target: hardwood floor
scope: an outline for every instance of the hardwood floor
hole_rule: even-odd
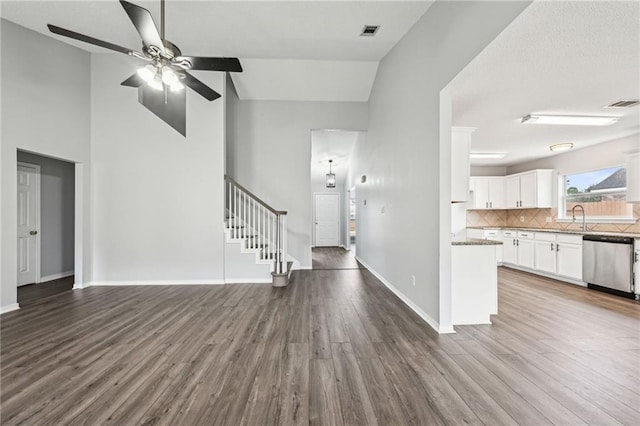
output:
[[[365,269],[296,271],[288,288],[274,288],[263,285],[125,287],[95,287],[63,293],[1,316],[1,424],[138,424],[223,425],[314,424],[323,425],[368,424],[391,425],[486,424],[640,425],[640,305],[636,302],[502,268],[499,273],[499,315],[493,317],[494,325],[457,327],[457,334],[438,336]]]
[[[325,269],[362,269],[363,267],[355,258],[352,251],[348,251],[340,247],[314,247],[312,250],[312,267],[314,270]]]
[[[74,276],[70,276],[68,277],[62,278],[44,283],[26,285],[18,287],[17,292],[17,300],[20,306],[23,307],[28,304],[35,302],[44,298],[56,295],[68,291],[72,291],[74,280]]]

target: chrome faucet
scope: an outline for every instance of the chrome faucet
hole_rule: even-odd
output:
[[[585,212],[583,206],[579,204],[576,204],[572,209],[572,223],[575,223],[576,220],[575,211],[578,206],[582,211],[582,230],[583,232],[587,231],[586,220]]]

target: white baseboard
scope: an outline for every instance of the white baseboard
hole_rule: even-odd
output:
[[[2,314],[6,313],[20,309],[20,307],[18,303],[15,303],[13,304],[1,307],[0,308],[0,314]]]
[[[68,277],[74,275],[74,271],[72,270],[70,271],[66,271],[61,273],[53,274],[46,276],[41,277],[39,283],[43,283],[54,280]]]
[[[77,288],[85,288],[91,286],[156,286],[179,285],[222,285],[226,283],[222,278],[218,280],[170,280],[172,281],[153,280],[135,281],[137,280],[125,281],[95,281],[78,286]]]
[[[356,255],[355,259],[359,262],[377,278],[399,298],[423,320],[436,331],[440,334],[446,334],[455,333],[453,326],[449,327],[440,327],[439,323],[420,308],[406,296],[396,288],[381,275],[360,258]]]
[[[246,284],[244,283],[253,284],[257,284],[272,283],[272,278],[257,278],[237,279],[233,278],[235,279],[226,279],[224,280],[225,284]]]

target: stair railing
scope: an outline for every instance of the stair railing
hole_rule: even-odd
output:
[[[230,177],[225,175],[225,207],[229,215],[225,226],[230,230],[231,239],[246,241],[247,247],[260,249],[260,260],[274,260],[274,273],[281,274],[287,272],[287,212],[274,209]]]

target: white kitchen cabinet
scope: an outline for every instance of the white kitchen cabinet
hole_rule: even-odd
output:
[[[631,203],[640,203],[640,152],[637,153],[629,154],[626,167],[627,179],[627,201]]]
[[[471,134],[476,129],[469,127],[452,127],[451,144],[451,202],[468,202],[469,190],[470,166],[469,157]]]
[[[503,263],[517,265],[517,248],[516,244],[517,236],[517,231],[504,230],[502,238],[503,242],[503,254],[502,252]]]
[[[517,249],[517,257],[518,261],[517,264],[524,267],[533,269],[535,265],[534,264],[535,255],[534,250],[534,234],[530,232],[526,232],[518,231],[518,235],[516,243]]]
[[[466,233],[467,237],[470,238],[489,240],[502,242],[502,231],[498,229],[487,229],[467,228]],[[496,260],[499,266],[503,263],[503,244],[495,245],[496,251]]]
[[[582,260],[583,254],[582,239],[582,235],[560,234],[556,234],[557,242],[556,246],[557,258],[557,268],[556,273],[558,275],[577,280],[582,282]]]
[[[504,178],[504,199],[505,201],[504,206],[509,209],[516,208],[551,208],[553,204],[553,170],[536,170],[508,176]]]
[[[556,235],[549,233],[535,233],[535,252],[534,256],[535,260],[535,269],[541,271],[555,274],[557,267],[556,242]]]
[[[471,185],[473,188],[473,209],[500,209],[504,207],[504,181],[502,177],[472,177],[471,180],[472,181]]]

